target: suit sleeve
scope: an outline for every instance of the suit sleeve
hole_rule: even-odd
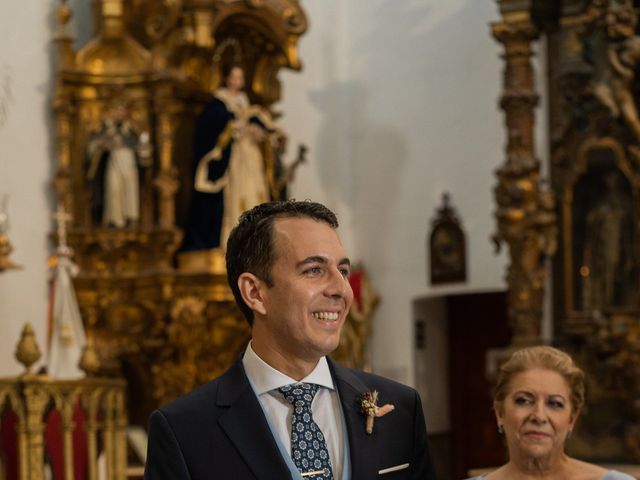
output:
[[[422,403],[418,393],[415,391],[414,436],[414,449],[412,463],[415,467],[412,472],[412,480],[436,480],[436,475],[434,466],[429,449],[425,420],[422,408]]]
[[[163,413],[157,409],[151,415],[149,421],[149,429],[147,455],[147,460],[145,465],[144,480],[190,480],[191,478],[189,473],[180,447],[172,429]]]

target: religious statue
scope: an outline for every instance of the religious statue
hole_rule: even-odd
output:
[[[298,148],[297,157],[291,164],[287,165],[283,162],[283,157],[286,151],[287,143],[287,136],[282,132],[278,131],[273,137],[274,164],[272,181],[271,186],[271,195],[274,200],[285,200],[289,198],[288,187],[294,179],[295,173],[299,166],[307,161],[306,157],[307,147],[303,144],[299,144]]]
[[[228,235],[243,212],[271,198],[262,149],[266,146],[270,136],[275,132],[270,114],[262,107],[250,104],[244,89],[244,73],[241,67],[233,65],[223,69],[224,86],[216,91],[215,96],[199,116],[196,123],[194,145],[194,188],[183,250],[202,250],[225,246]]]
[[[640,143],[640,120],[634,98],[633,84],[636,66],[640,60],[640,36],[633,34],[637,21],[631,4],[624,4],[615,9],[611,8],[606,17],[609,35],[612,38],[607,48],[607,61],[600,67],[593,89],[594,96],[617,118],[621,116],[632,132],[637,142]]]
[[[587,213],[585,223],[585,241],[580,272],[583,279],[582,286],[582,307],[586,310],[601,311],[609,307],[629,304],[634,291],[633,272],[633,242],[628,201],[621,190],[621,179],[616,172],[611,171],[604,176],[605,190],[604,195]]]
[[[73,252],[67,243],[67,223],[72,220],[72,216],[65,212],[63,205],[59,204],[54,217],[57,223],[57,235],[58,245],[55,255],[50,258],[49,262],[51,266],[49,318],[49,339],[47,363],[47,372],[51,377],[59,379],[71,379],[84,377],[79,365],[82,351],[86,344],[86,336],[72,279],[79,273],[79,267],[72,261]]]
[[[152,148],[148,132],[136,134],[131,123],[128,105],[118,104],[111,115],[104,118],[100,131],[90,138],[87,148],[87,168],[86,177],[90,184],[92,220],[97,224],[119,228],[137,226],[140,215],[140,169],[151,166]]]

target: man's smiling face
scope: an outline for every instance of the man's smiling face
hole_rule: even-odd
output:
[[[335,229],[323,222],[304,217],[286,217],[275,220],[273,227],[274,262],[271,272],[272,288],[263,284],[261,291],[265,315],[257,315],[254,324],[254,344],[268,345],[269,349],[284,359],[312,363],[336,349],[339,343],[341,330],[353,300],[353,293],[348,281],[349,261]]]

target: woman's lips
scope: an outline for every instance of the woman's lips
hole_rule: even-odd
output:
[[[529,438],[537,439],[541,439],[550,437],[550,434],[546,433],[547,432],[533,431],[529,431],[524,433],[525,436]]]

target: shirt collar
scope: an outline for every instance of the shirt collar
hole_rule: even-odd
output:
[[[321,357],[313,371],[299,382],[272,367],[260,358],[254,351],[250,342],[243,356],[242,362],[247,376],[254,386],[257,396],[289,384],[303,382],[316,384],[329,389],[334,390],[334,383],[327,362],[326,357]]]

